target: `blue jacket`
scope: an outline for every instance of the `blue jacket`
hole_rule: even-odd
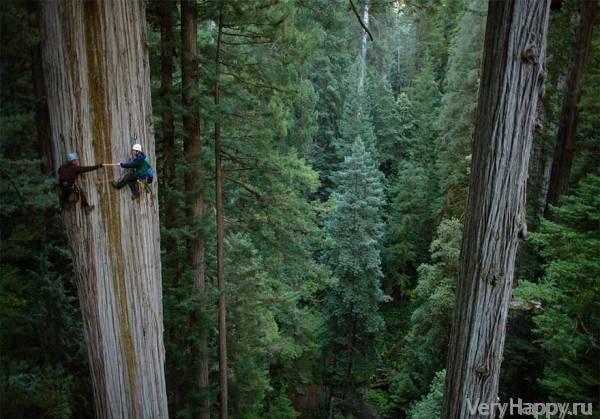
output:
[[[136,157],[132,159],[125,163],[120,163],[120,167],[128,169],[134,169],[134,174],[140,179],[144,179],[151,178],[155,175],[148,159],[144,153],[139,153]]]

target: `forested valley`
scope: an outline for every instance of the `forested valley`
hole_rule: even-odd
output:
[[[597,0],[58,0],[0,1],[0,416],[4,418],[377,418],[444,419],[493,417],[470,409],[472,403],[504,401],[584,403],[587,409],[572,417],[600,417],[600,39]],[[60,194],[59,173],[67,162],[94,167],[78,175],[73,203]],[[130,165],[141,155],[148,166],[143,176]]]

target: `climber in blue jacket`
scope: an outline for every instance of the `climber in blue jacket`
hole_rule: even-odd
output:
[[[132,148],[133,152],[133,158],[127,162],[121,162],[120,167],[127,169],[131,169],[118,181],[113,181],[112,184],[116,189],[120,189],[128,184],[132,192],[132,199],[134,200],[139,198],[140,192],[137,180],[144,181],[148,184],[153,183],[154,172],[146,155],[142,151],[142,146],[139,144],[134,144]]]

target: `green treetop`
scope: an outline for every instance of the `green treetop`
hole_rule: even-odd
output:
[[[335,177],[337,185],[331,199],[333,209],[325,221],[325,232],[327,236],[327,245],[325,253],[325,260],[339,282],[329,292],[326,298],[325,309],[331,332],[334,352],[346,349],[346,356],[335,356],[334,374],[344,373],[343,377],[339,377],[344,384],[344,388],[348,385],[364,382],[372,372],[374,352],[371,343],[375,332],[382,330],[384,323],[379,311],[379,303],[385,299],[380,286],[382,275],[380,253],[380,244],[383,233],[383,224],[381,219],[382,207],[384,203],[383,176],[361,139],[358,136],[352,145],[350,155],[346,157]]]

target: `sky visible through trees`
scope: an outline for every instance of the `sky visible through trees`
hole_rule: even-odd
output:
[[[166,417],[179,418],[451,418],[474,387],[495,401],[588,402],[596,416],[600,411],[600,106],[600,38],[596,0],[503,1],[465,0],[178,0],[55,2],[57,9],[35,1],[3,0],[0,11],[0,416],[8,418]],[[95,208],[60,201],[57,172],[69,152],[77,152],[81,166],[127,162],[132,144],[141,143],[156,174],[136,201],[128,188],[116,190],[109,185],[127,172],[115,165],[81,175],[77,182]],[[502,38],[523,39],[522,50],[503,58]],[[512,25],[502,25],[500,4],[513,14]],[[493,359],[474,358],[472,367],[466,353],[493,354]],[[504,104],[507,114],[496,112],[493,104]]]

